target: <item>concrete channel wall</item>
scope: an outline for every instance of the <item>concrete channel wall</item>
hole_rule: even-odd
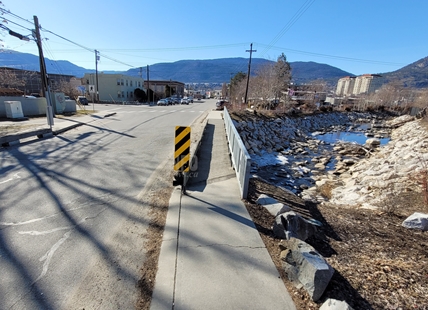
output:
[[[233,123],[229,113],[225,107],[224,110],[224,122],[228,140],[229,148],[231,155],[233,167],[235,171],[239,184],[241,192],[241,198],[245,199],[247,198],[250,175],[251,165],[251,158],[240,136]]]

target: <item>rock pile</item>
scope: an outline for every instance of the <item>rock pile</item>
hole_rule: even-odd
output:
[[[328,182],[334,182],[336,186],[332,191],[330,202],[335,204],[347,206],[358,206],[366,208],[374,209],[378,208],[379,203],[387,200],[388,198],[395,197],[402,192],[411,190],[420,192],[421,188],[416,180],[428,170],[428,133],[420,124],[420,120],[414,120],[409,116],[404,116],[396,119],[391,124],[401,123],[403,125],[393,131],[391,137],[391,141],[386,145],[379,148],[368,157],[357,162],[337,177],[336,175],[329,175],[320,179],[316,184],[318,185]],[[307,192],[307,196],[314,196]]]
[[[334,270],[320,254],[311,246],[304,241],[316,233],[318,224],[316,220],[311,221],[304,218],[292,211],[290,207],[282,204],[267,195],[261,194],[256,202],[266,208],[271,214],[275,216],[275,221],[273,224],[273,232],[276,237],[282,240],[280,244],[282,265],[284,270],[287,274],[289,280],[297,286],[303,286],[314,301],[319,300],[324,292],[333,275]]]
[[[362,156],[364,156],[380,141],[376,138],[372,139],[372,145],[364,147],[347,143],[332,145],[316,138],[316,135],[334,131],[355,131],[358,123],[378,123],[380,118],[371,114],[355,112],[343,113],[333,113],[319,114],[303,117],[292,118],[262,119],[248,120],[234,123],[248,151],[253,158],[252,173],[255,175],[295,193],[299,194],[315,185],[316,178],[314,176],[326,173],[326,169],[332,169],[336,163],[336,174],[342,173]],[[377,128],[377,133],[370,127],[372,135],[388,135],[384,125]],[[276,163],[264,163],[268,157],[275,157]],[[334,153],[338,154],[333,157]]]

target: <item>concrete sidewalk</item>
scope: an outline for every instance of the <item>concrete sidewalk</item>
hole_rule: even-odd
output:
[[[240,198],[240,193],[234,171],[231,167],[224,124],[219,111],[212,111],[209,115],[198,158],[198,176],[192,179],[186,194],[182,196],[180,188],[176,188],[171,198],[160,255],[155,287],[151,304],[152,310],[163,309],[295,309],[295,305],[288,293],[257,230]]]

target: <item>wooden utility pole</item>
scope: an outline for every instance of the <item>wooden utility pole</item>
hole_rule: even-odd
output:
[[[48,125],[49,125],[52,131],[53,121],[54,110],[51,102],[50,93],[50,89],[48,77],[46,70],[46,66],[43,54],[42,45],[40,34],[40,28],[37,16],[33,16],[34,20],[35,28],[36,43],[38,48],[39,54],[40,70],[42,85],[42,95],[46,98],[47,104],[47,108],[46,112]]]
[[[257,50],[253,50],[252,47],[253,44],[251,42],[250,46],[250,50],[246,50],[246,52],[250,52],[250,55],[248,68],[247,81],[246,86],[245,97],[244,102],[247,107],[247,99],[249,83],[250,74],[251,66],[252,52],[257,52]]]

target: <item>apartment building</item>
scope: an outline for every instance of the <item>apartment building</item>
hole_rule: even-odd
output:
[[[336,96],[347,96],[373,93],[382,86],[383,82],[382,76],[377,74],[366,74],[358,76],[349,76],[339,79],[336,89]]]
[[[366,74],[359,76],[356,78],[354,87],[352,95],[366,94],[373,93],[378,89],[381,87],[383,81],[381,80],[382,76],[377,74]]]
[[[137,88],[145,91],[144,88],[144,79],[140,77],[136,77],[119,74],[112,74],[98,73],[98,93],[100,102],[114,102],[133,101],[137,99],[134,96],[134,92]],[[85,85],[87,96],[92,97],[96,100],[96,94],[97,78],[95,73],[86,73],[82,80],[82,84]]]
[[[340,79],[339,79],[336,90],[336,95],[340,96],[344,96],[351,95],[353,91],[355,83],[356,77],[354,76],[347,76]]]

